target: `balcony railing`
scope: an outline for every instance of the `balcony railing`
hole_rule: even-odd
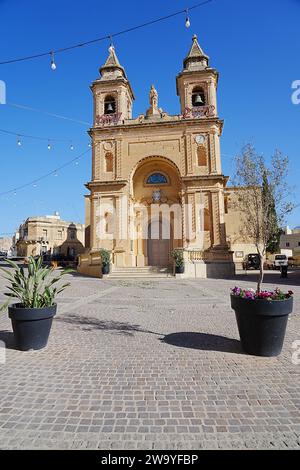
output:
[[[107,125],[117,125],[121,119],[122,113],[112,113],[114,114],[109,114],[97,115],[95,119],[95,123],[98,125],[102,126]]]
[[[193,108],[186,107],[183,116],[184,119],[191,118],[197,118],[210,117],[215,115],[215,106],[211,105],[204,105],[206,106],[191,107]]]

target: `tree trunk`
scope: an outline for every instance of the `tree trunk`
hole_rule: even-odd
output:
[[[260,262],[260,271],[257,286],[257,292],[260,293],[261,289],[261,285],[263,281],[264,273],[264,266],[263,268],[264,256],[260,253],[259,252]]]

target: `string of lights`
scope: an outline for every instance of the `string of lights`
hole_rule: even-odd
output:
[[[85,156],[90,150],[89,148],[88,150],[86,150],[76,157],[66,162],[55,169],[35,179],[9,190],[0,193],[0,197],[10,194],[12,194],[16,195],[18,191],[22,190],[28,187],[36,187],[39,182],[45,179],[50,176],[58,176],[59,172],[60,171],[66,167],[69,166],[74,163],[78,164],[79,160]]]
[[[76,119],[68,117],[58,114],[36,108],[30,107],[26,105],[23,105],[6,101],[6,105],[25,110],[44,114],[48,116],[77,123],[86,126],[90,126],[90,123],[86,121],[83,121]]]
[[[53,143],[58,142],[63,143],[61,142],[65,143],[67,142],[70,146],[70,150],[74,150],[74,147],[75,149],[73,142],[77,139],[59,139],[55,138],[43,137],[38,136],[19,133],[3,129],[0,129],[0,133],[2,133],[15,136],[16,140],[17,146],[21,147],[24,138],[32,139],[42,141],[46,141],[48,150],[51,150]],[[91,143],[89,141],[88,146],[91,147]]]
[[[179,11],[174,12],[168,15],[160,17],[132,27],[107,35],[87,41],[71,45],[71,46],[56,49],[49,51],[17,58],[10,59],[6,60],[0,62],[0,65],[8,64],[35,59],[47,56],[50,56],[50,66],[53,71],[57,70],[57,65],[55,59],[55,55],[69,51],[78,48],[90,45],[100,41],[109,40],[111,44],[114,37],[115,37],[132,32],[145,27],[167,20],[176,16],[184,14],[185,16],[185,25],[188,29],[191,23],[190,20],[189,12],[193,10],[201,7],[207,4],[212,2],[214,0],[205,0],[200,3],[195,4],[184,9]]]

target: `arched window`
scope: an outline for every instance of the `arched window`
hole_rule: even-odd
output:
[[[105,97],[104,106],[104,114],[112,114],[116,112],[116,101],[114,97],[110,95],[109,95]]]
[[[200,144],[197,148],[197,162],[198,166],[207,166],[207,154],[205,146],[201,145]]]
[[[206,207],[204,210],[204,231],[209,231],[210,229],[210,216],[209,211]]]
[[[224,196],[224,210],[225,214],[228,214],[228,208],[229,196]]]
[[[147,184],[151,184],[155,185],[162,184],[167,184],[168,182],[167,177],[161,173],[160,173],[156,172],[158,173],[153,173],[149,176],[148,177],[146,181]]]
[[[105,171],[108,172],[112,172],[113,170],[113,156],[111,152],[107,152],[105,156]]]
[[[192,106],[195,107],[203,106],[206,104],[205,93],[202,87],[195,87],[192,92]]]

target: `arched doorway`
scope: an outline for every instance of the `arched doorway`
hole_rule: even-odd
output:
[[[137,266],[150,266],[167,267],[171,265],[170,251],[181,243],[177,241],[179,231],[181,240],[182,230],[174,230],[174,218],[176,214],[176,229],[181,223],[181,216],[182,212],[180,194],[182,183],[179,171],[176,165],[167,158],[158,156],[148,156],[141,160],[132,172],[131,183],[131,216],[132,232],[134,235],[130,254],[133,258],[133,264]],[[176,232],[176,240],[173,239]]]
[[[148,251],[148,265],[153,266],[166,267],[169,265],[170,253],[170,244],[171,240],[170,231],[170,227],[167,227],[166,222],[159,218],[160,219],[155,219],[149,223],[148,228],[147,253]]]

